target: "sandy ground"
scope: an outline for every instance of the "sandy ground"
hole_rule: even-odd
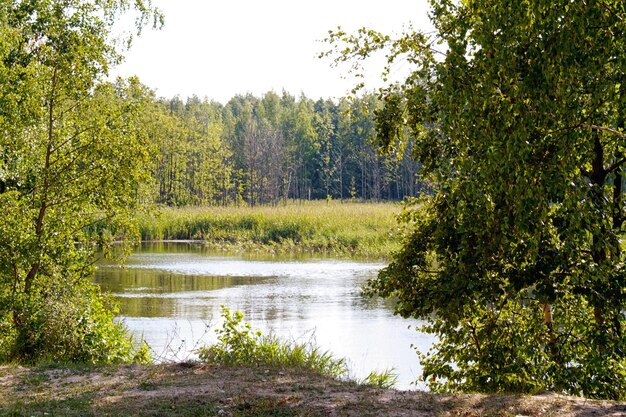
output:
[[[83,370],[71,369],[34,369],[19,367],[0,367],[0,415],[172,415],[259,416],[263,415],[290,416],[528,416],[578,417],[597,416],[626,416],[626,403],[594,401],[548,393],[536,396],[480,395],[438,395],[424,392],[385,390],[332,380],[296,370],[221,367],[201,364],[171,364],[165,365],[131,366]]]

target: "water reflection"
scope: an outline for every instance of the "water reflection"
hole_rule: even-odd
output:
[[[212,329],[219,325],[219,306],[223,304],[242,311],[253,326],[292,339],[314,336],[318,345],[350,360],[355,376],[364,376],[372,370],[393,367],[401,374],[399,387],[408,388],[410,382],[416,379],[420,370],[411,343],[426,351],[432,343],[432,339],[411,329],[417,322],[393,316],[392,309],[382,301],[362,297],[359,287],[376,274],[383,264],[329,259],[257,258],[219,255],[209,252],[200,245],[169,244],[145,245],[129,258],[125,268],[103,263],[99,266],[95,280],[106,289],[114,293],[120,302],[121,312],[128,326],[136,333],[141,333],[157,353],[166,351],[187,354],[199,339],[203,344],[215,339]]]

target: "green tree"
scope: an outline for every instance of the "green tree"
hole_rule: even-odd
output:
[[[187,105],[187,122],[192,128],[193,135],[191,162],[188,169],[193,178],[193,192],[197,202],[204,204],[223,205],[228,204],[232,188],[230,158],[232,154],[221,138],[223,130],[223,125],[221,116],[222,108],[217,103],[193,100],[190,99]]]
[[[333,148],[333,140],[335,136],[335,126],[333,118],[334,103],[329,100],[326,101],[320,100],[315,104],[315,112],[313,121],[316,132],[318,147],[318,151],[317,160],[319,164],[319,170],[320,184],[323,188],[327,198],[333,198],[333,190],[336,180],[339,165]]]
[[[411,31],[395,38],[364,29],[352,36],[337,30],[328,39],[339,48],[338,62],[366,57],[380,49],[388,49],[389,64],[385,76],[399,59],[414,65],[407,79],[380,90],[384,106],[377,113],[377,138],[386,150],[396,152],[412,141],[414,154],[423,165],[422,176],[436,185],[434,196],[418,200],[403,216],[406,228],[404,246],[368,288],[370,293],[398,297],[397,313],[429,320],[424,329],[440,337],[434,349],[424,357],[424,376],[436,390],[529,391],[548,389],[587,396],[626,399],[626,340],[624,332],[626,306],[623,241],[626,83],[626,11],[624,1],[544,1],[520,2],[431,0],[434,35]]]
[[[180,98],[176,97],[170,100],[160,100],[154,101],[146,113],[145,125],[150,139],[150,143],[156,148],[157,155],[153,170],[153,176],[155,184],[155,203],[178,206],[191,204],[190,191],[185,183],[185,174],[187,163],[188,143],[186,139],[187,130],[184,124],[184,114],[183,105]]]
[[[180,206],[206,204],[227,204],[232,198],[232,184],[231,153],[221,137],[224,129],[221,105],[194,97],[188,98],[186,105],[177,97],[170,100],[152,100],[145,124],[149,131],[150,141],[157,149],[157,160],[153,170],[155,192],[154,201],[160,204]]]
[[[319,145],[317,142],[317,133],[314,126],[314,114],[313,103],[303,95],[296,102],[284,99],[289,105],[285,108],[286,113],[284,121],[284,128],[286,139],[286,144],[293,185],[293,197],[300,199],[311,199],[314,192],[312,181],[315,171],[315,164],[314,159],[317,155]],[[327,197],[323,193],[322,198]]]
[[[41,359],[109,362],[132,359],[132,350],[122,327],[114,322],[110,304],[90,282],[94,243],[106,244],[113,237],[129,237],[133,230],[130,216],[136,207],[149,156],[142,128],[137,122],[147,91],[135,80],[113,83],[101,82],[109,67],[120,59],[110,38],[111,27],[119,14],[132,9],[139,10],[138,26],[154,11],[145,2],[135,2],[132,8],[127,1],[32,0],[3,2],[0,8],[0,132],[0,267],[0,360],[34,360]],[[108,224],[107,232],[102,227],[103,221]]]

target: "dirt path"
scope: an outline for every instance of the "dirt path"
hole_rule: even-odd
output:
[[[626,416],[626,403],[600,402],[551,394],[536,396],[469,395],[447,396],[421,392],[384,390],[331,380],[299,371],[256,368],[233,368],[194,364],[174,364],[170,365],[129,366],[95,370],[63,369],[32,369],[17,367],[0,367],[0,415],[25,416],[92,416],[361,416],[550,416],[559,417]]]

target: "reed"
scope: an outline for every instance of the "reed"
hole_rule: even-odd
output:
[[[335,357],[331,352],[320,349],[312,339],[307,342],[295,342],[282,339],[273,334],[264,334],[258,330],[253,330],[250,324],[244,320],[243,312],[237,311],[232,312],[228,307],[221,305],[221,315],[224,320],[222,327],[216,330],[218,337],[218,342],[208,346],[200,347],[197,351],[200,360],[205,363],[232,366],[270,367],[279,368],[299,369],[336,379],[347,379],[349,372],[347,361],[343,358]],[[392,369],[381,372],[374,371],[363,379],[353,381],[361,385],[375,386],[381,388],[392,388],[397,381],[397,376]]]
[[[143,241],[175,240],[200,240],[218,248],[231,250],[236,248],[274,252],[307,252],[384,258],[398,246],[395,217],[401,207],[396,203],[366,203],[330,201],[315,201],[302,203],[293,202],[285,205],[256,207],[223,207],[161,208],[149,215],[145,215],[138,221]]]

